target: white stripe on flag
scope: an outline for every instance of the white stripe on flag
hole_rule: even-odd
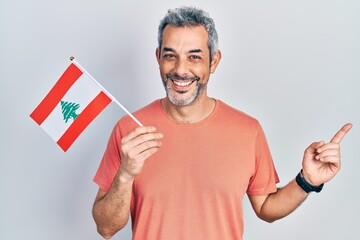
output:
[[[97,85],[84,74],[83,73],[80,77],[69,90],[62,99],[62,101],[74,103],[78,104],[81,106],[76,110],[76,114],[80,114],[84,109],[101,91]],[[73,118],[69,119],[66,124],[62,111],[61,103],[59,102],[55,109],[51,113],[41,125],[42,128],[56,141],[60,138],[73,122],[74,120]]]

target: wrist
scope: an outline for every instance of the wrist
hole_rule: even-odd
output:
[[[123,184],[132,183],[134,181],[134,177],[127,172],[126,170],[122,169],[120,169],[118,175],[118,177],[119,183]]]
[[[303,178],[304,178],[306,182],[310,184],[310,185],[317,186],[317,184],[314,184],[310,179],[309,175],[308,175],[302,168],[299,173],[300,173]]]
[[[296,177],[296,179],[295,179],[300,188],[306,192],[306,193],[313,192],[313,191],[318,193],[319,192],[321,191],[324,185],[325,184],[318,185],[318,186],[310,184],[303,175],[303,171],[302,169]]]

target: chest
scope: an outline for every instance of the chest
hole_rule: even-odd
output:
[[[254,147],[250,140],[241,136],[241,132],[229,134],[212,128],[210,129],[195,129],[189,130],[179,129],[175,131],[164,133],[163,144],[157,153],[147,160],[140,175],[136,178],[134,192],[138,199],[158,199],[165,200],[174,197],[196,196],[207,199],[215,197],[235,198],[240,201],[247,189],[250,177],[252,176],[255,166]]]

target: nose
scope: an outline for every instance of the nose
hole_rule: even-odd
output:
[[[179,57],[175,64],[174,68],[174,72],[175,72],[180,76],[187,76],[189,72],[187,71],[189,71],[188,67],[188,63],[187,63],[186,59],[180,58]]]

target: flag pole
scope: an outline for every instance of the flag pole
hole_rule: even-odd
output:
[[[130,112],[114,97],[98,82],[77,62],[74,58],[75,57],[71,56],[70,59],[72,63],[73,63],[83,71],[95,84],[103,90],[105,94],[109,96],[112,100],[113,101],[125,111],[139,126],[143,126],[144,125],[140,123],[138,119],[135,118],[131,112]]]

